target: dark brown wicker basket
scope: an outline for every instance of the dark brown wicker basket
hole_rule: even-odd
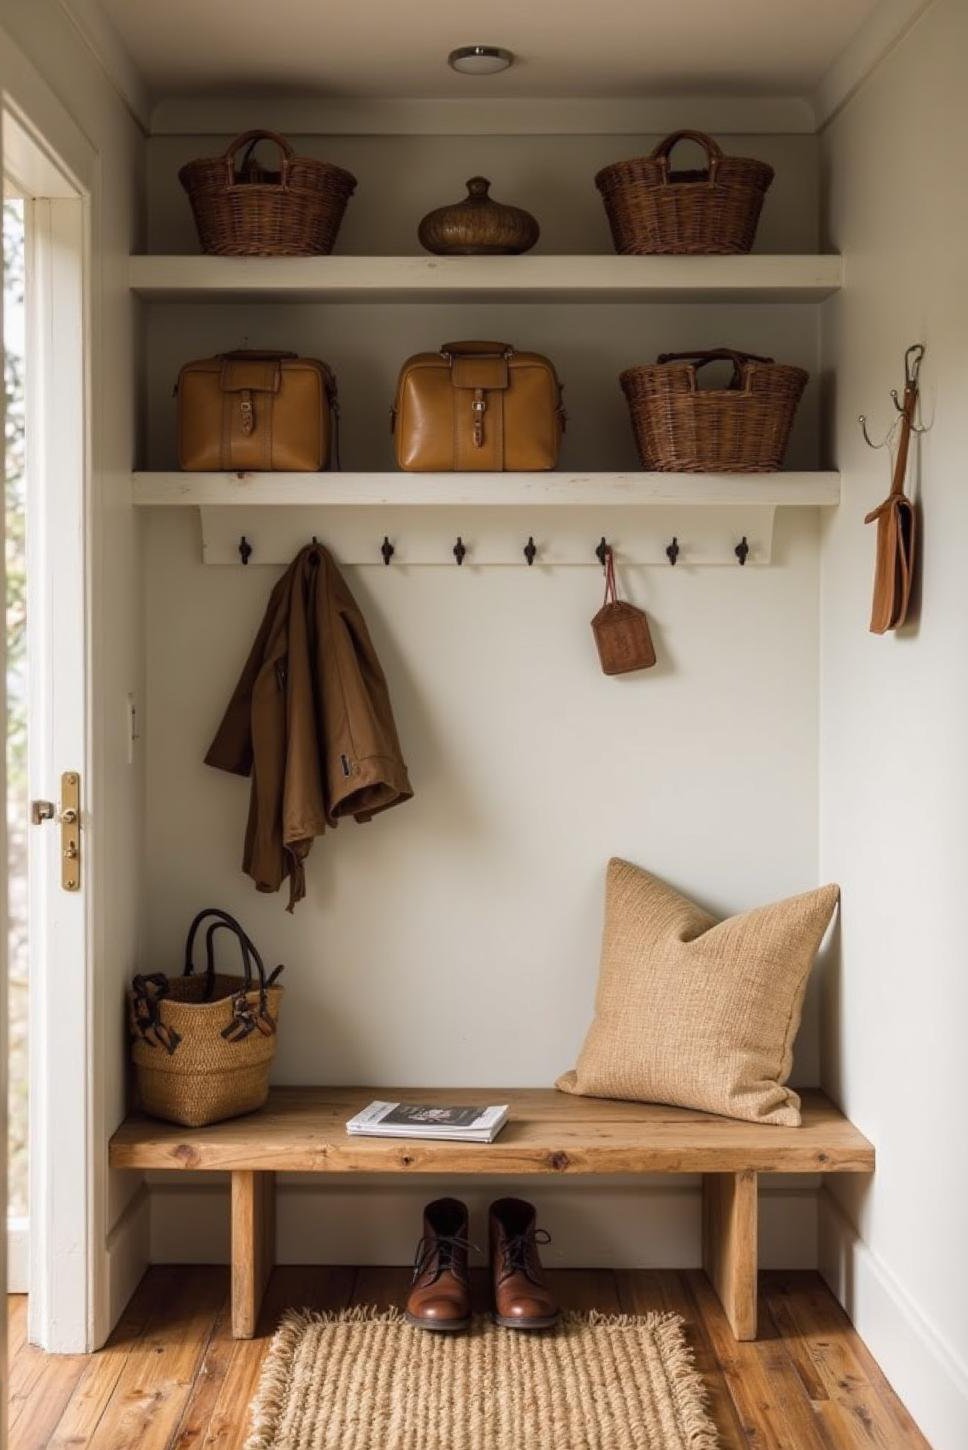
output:
[[[257,129],[239,135],[221,157],[196,159],[182,167],[178,176],[190,199],[203,252],[220,255],[318,255],[331,253],[347,203],[357,183],[350,173],[327,162],[295,155],[292,147],[279,133]],[[283,152],[280,172],[266,171],[251,161],[252,148],[262,139],[272,140]],[[240,170],[236,172],[235,157],[244,146],[249,148]]]
[[[594,179],[604,201],[616,252],[623,254],[746,254],[752,247],[764,196],[775,174],[768,164],[754,159],[726,156],[712,138],[701,132],[682,130],[667,137],[648,156],[615,163],[601,170]],[[677,141],[691,138],[706,150],[707,169],[675,172],[670,169],[670,154]]]
[[[627,400],[642,466],[649,471],[753,473],[776,471],[781,467],[797,405],[810,375],[799,367],[777,364],[773,360],[722,348],[708,351],[659,355],[657,364],[632,367],[621,374],[620,383]],[[733,375],[728,388],[700,389],[697,385],[697,369],[714,360],[727,360],[733,363]]]

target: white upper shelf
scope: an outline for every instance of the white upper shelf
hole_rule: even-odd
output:
[[[834,506],[840,503],[840,474],[836,472],[794,472],[757,475],[589,472],[556,472],[516,473],[413,473],[395,472],[251,473],[239,478],[235,473],[141,472],[133,475],[133,503],[140,506],[218,505],[404,507],[612,506],[616,507],[755,504],[773,506]]]
[[[836,255],[644,256],[531,254],[522,256],[470,257],[394,256],[255,257],[249,258],[183,255],[135,255],[130,258],[129,279],[133,292],[150,301],[257,302],[303,301],[405,302],[506,301],[537,302],[818,302],[830,296],[842,286],[843,260]]]

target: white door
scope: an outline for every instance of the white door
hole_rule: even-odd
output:
[[[89,817],[85,788],[89,780],[86,609],[86,482],[89,474],[86,417],[86,204],[73,183],[19,119],[3,114],[4,171],[24,199],[25,253],[25,469],[26,547],[23,562],[26,617],[26,791],[21,806],[27,816],[26,954],[28,961],[28,1031],[29,1191],[26,1217],[7,1239],[18,1252],[16,1289],[29,1291],[29,1337],[50,1351],[76,1347],[90,1339],[90,1120],[91,1077],[88,925]],[[15,866],[10,881],[14,916],[20,915],[22,888]],[[21,673],[13,673],[11,699],[25,693]],[[26,1262],[22,1253],[24,1231],[30,1243]]]

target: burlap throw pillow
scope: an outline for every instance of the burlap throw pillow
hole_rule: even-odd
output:
[[[595,1016],[575,1068],[558,1079],[557,1088],[574,1094],[680,1105],[756,1122],[800,1126],[800,1098],[787,1084],[810,966],[836,908],[840,889],[832,884],[720,922],[650,873],[618,858],[608,866],[604,934]]]

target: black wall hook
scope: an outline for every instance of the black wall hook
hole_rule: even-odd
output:
[[[523,550],[523,553],[529,567],[533,566],[537,553],[537,548],[533,536],[529,535],[527,543]]]
[[[604,569],[609,551],[609,546],[605,537],[604,535],[595,549],[595,554]]]
[[[750,552],[750,547],[746,536],[744,535],[739,543],[735,547],[734,552],[741,566],[745,566]]]
[[[458,536],[456,543],[453,550],[453,553],[458,565],[461,566],[467,553],[467,549],[463,544],[461,536]]]
[[[243,566],[247,565],[254,550],[247,540],[244,534],[239,541],[238,550]]]
[[[380,549],[385,567],[389,565],[395,552],[394,546],[389,540],[386,534]]]
[[[670,566],[675,566],[680,552],[680,547],[678,544],[677,536],[673,536],[671,543],[666,548],[665,552],[669,560]]]

